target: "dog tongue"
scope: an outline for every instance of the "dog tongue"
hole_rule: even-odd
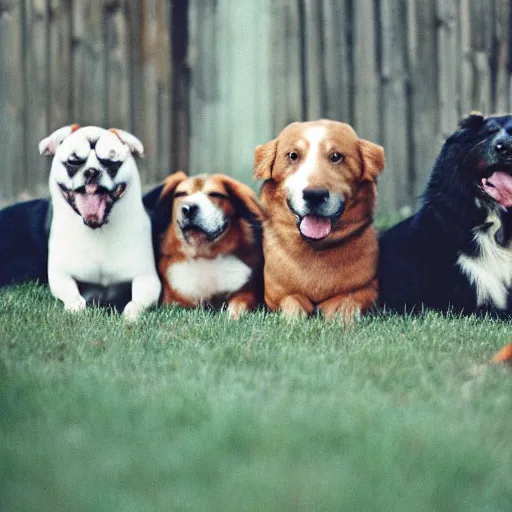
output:
[[[512,207],[512,176],[502,171],[496,171],[488,178],[482,180],[482,185],[485,191],[498,202],[503,206],[507,208]]]
[[[81,194],[76,194],[75,201],[76,207],[84,220],[87,224],[102,224],[104,217],[106,208],[107,198],[106,194],[86,193]]]
[[[314,239],[320,239],[324,238],[330,234],[331,230],[331,223],[329,219],[324,217],[312,216],[308,216],[310,215],[304,217],[300,223],[299,227],[301,234],[309,238]]]

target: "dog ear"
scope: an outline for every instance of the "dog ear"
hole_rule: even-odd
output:
[[[41,155],[48,156],[52,156],[56,153],[57,148],[62,142],[66,138],[72,133],[80,128],[80,124],[72,124],[58,129],[51,134],[40,142],[38,146],[39,151]]]
[[[126,131],[120,129],[114,128],[110,128],[109,131],[113,133],[125,144],[129,147],[132,154],[140,157],[144,157],[144,148],[142,142],[136,137],[130,133]]]
[[[363,139],[359,139],[359,148],[362,160],[363,170],[362,180],[375,181],[376,177],[381,173],[385,166],[385,156],[383,147]]]
[[[256,220],[261,222],[263,220],[264,214],[261,206],[254,191],[249,186],[234,179],[228,176],[221,175],[221,179],[228,192],[237,212],[241,215],[240,216],[249,220]]]
[[[189,177],[182,171],[177,171],[169,176],[165,179],[163,188],[159,198],[159,202],[170,197],[172,200],[172,197],[176,188],[181,182],[185,181]]]
[[[255,149],[253,178],[267,180],[272,178],[272,169],[275,161],[277,148],[277,138],[265,144],[258,145]]]
[[[459,124],[460,128],[465,129],[477,129],[481,127],[485,122],[485,118],[481,112],[475,111],[471,111],[470,115],[460,120]]]

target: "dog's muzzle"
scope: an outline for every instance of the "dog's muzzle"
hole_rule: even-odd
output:
[[[198,204],[190,203],[186,203],[181,206],[181,219],[178,224],[185,240],[192,245],[198,245],[202,243],[212,243],[225,233],[229,226],[229,219],[223,218],[220,224],[213,226],[207,224],[202,217],[201,211]]]
[[[127,186],[125,182],[117,185],[111,190],[97,184],[97,180],[86,177],[86,184],[76,189],[68,189],[65,185],[58,183],[64,197],[74,211],[82,217],[84,224],[93,229],[97,229],[107,223],[113,206],[124,194]]]
[[[337,222],[344,210],[345,206],[344,200],[340,197],[330,193],[328,189],[322,188],[307,188],[302,190],[302,204],[300,206],[295,206],[290,198],[287,201],[288,208],[297,217],[297,227],[302,237],[309,241],[321,240],[327,237],[331,233],[333,224]]]

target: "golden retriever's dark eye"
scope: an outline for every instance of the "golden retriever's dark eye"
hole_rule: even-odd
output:
[[[296,151],[292,151],[288,153],[288,159],[293,162],[298,160],[300,157],[300,156]]]
[[[187,195],[185,191],[179,191],[174,193],[174,198],[178,197],[182,197]]]
[[[329,155],[329,159],[332,163],[336,164],[340,163],[344,160],[344,156],[341,153],[337,152],[333,152],[333,153]]]
[[[224,200],[228,200],[229,198],[229,196],[225,194],[218,192],[209,192],[208,195],[210,197]]]

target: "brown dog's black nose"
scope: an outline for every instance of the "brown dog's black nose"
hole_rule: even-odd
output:
[[[194,217],[198,210],[198,205],[194,204],[183,204],[181,208],[183,216],[185,219],[190,220]]]
[[[318,206],[320,205],[329,198],[329,193],[328,189],[324,188],[307,188],[302,191],[303,198],[306,203],[311,206]]]

